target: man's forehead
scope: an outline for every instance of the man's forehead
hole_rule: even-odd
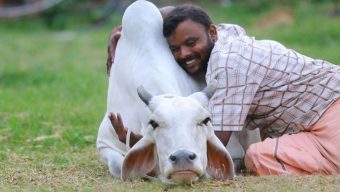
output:
[[[184,21],[180,23],[179,23],[174,31],[167,39],[170,45],[180,43],[187,40],[191,38],[196,38],[201,36],[205,34],[206,33],[206,29],[205,28],[202,24],[191,20],[192,19],[188,19]]]
[[[178,24],[175,30],[181,30],[190,31],[194,31],[199,32],[204,31],[206,30],[203,24],[200,23],[192,20],[191,19],[187,19],[182,22]]]

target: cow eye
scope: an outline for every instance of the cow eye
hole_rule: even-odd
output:
[[[150,120],[149,123],[154,129],[160,126],[159,125],[159,124],[153,120]]]
[[[210,117],[208,117],[202,121],[201,124],[207,125],[209,121],[210,122],[211,121]]]

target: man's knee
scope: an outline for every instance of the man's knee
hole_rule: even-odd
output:
[[[258,156],[259,151],[257,149],[257,143],[253,144],[251,144],[246,152],[245,157],[252,159],[257,156]]]
[[[256,164],[255,162],[258,158],[259,154],[259,150],[257,148],[258,143],[254,143],[256,144],[251,144],[246,152],[244,159],[245,165],[247,169],[247,170],[256,172],[256,168],[255,164]]]

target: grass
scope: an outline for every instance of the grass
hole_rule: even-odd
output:
[[[105,73],[106,51],[107,37],[111,30],[111,25],[99,29],[79,28],[66,31],[50,31],[32,19],[24,21],[13,21],[0,24],[0,191],[98,191],[227,191],[340,191],[340,179],[334,176],[311,176],[307,177],[289,176],[255,177],[238,177],[233,181],[220,182],[214,181],[204,181],[188,186],[168,186],[155,181],[151,182],[139,180],[128,182],[112,179],[105,165],[99,161],[95,148],[97,130],[106,108],[107,78]],[[312,57],[325,59],[339,65],[340,61],[340,32],[339,17],[335,18],[327,16],[326,12],[332,8],[332,4],[299,4],[293,7],[295,16],[294,24],[290,26],[259,30],[251,27],[251,23],[261,16],[270,11],[272,7],[260,10],[247,7],[243,5],[235,5],[227,7],[219,7],[210,4],[204,6],[212,16],[215,22],[224,22],[237,23],[245,27],[250,35],[254,35],[261,39],[267,38],[277,40],[288,46]]]

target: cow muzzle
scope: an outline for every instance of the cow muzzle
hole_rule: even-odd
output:
[[[168,159],[172,166],[172,168],[168,173],[166,177],[170,180],[176,183],[190,183],[194,181],[196,181],[203,175],[203,171],[202,171],[198,168],[197,167],[198,156],[194,153],[190,151],[186,150],[179,150],[169,155]]]

